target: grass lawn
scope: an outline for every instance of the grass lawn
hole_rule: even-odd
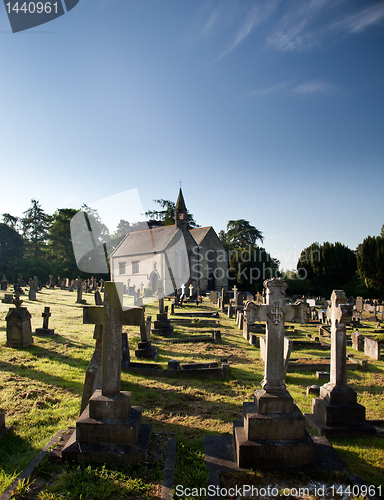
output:
[[[34,336],[34,345],[28,348],[16,349],[5,347],[6,335],[5,318],[10,305],[0,303],[0,411],[6,414],[6,425],[14,425],[14,433],[3,437],[0,442],[0,493],[6,489],[31,460],[59,430],[75,424],[79,412],[85,373],[94,349],[93,325],[82,325],[82,307],[76,304],[76,292],[43,289],[37,296],[37,301],[31,302],[23,295],[24,303],[32,315],[32,330],[42,326],[42,313],[46,305],[51,307],[50,327],[58,334],[52,337]],[[160,355],[156,362],[166,367],[168,360],[176,358],[183,362],[201,362],[229,360],[232,375],[230,380],[211,380],[158,378],[122,372],[122,390],[132,391],[132,404],[143,406],[143,421],[152,424],[154,433],[152,447],[166,446],[165,432],[173,432],[177,440],[177,451],[175,485],[206,486],[208,477],[203,460],[203,439],[206,434],[227,435],[232,433],[232,421],[241,418],[242,402],[251,400],[263,377],[263,368],[258,349],[249,345],[243,338],[234,321],[220,314],[220,328],[223,344],[197,343],[190,344],[162,342],[163,338],[152,336],[152,342],[158,346]],[[144,468],[67,467],[39,497],[43,500],[60,498],[85,500],[109,498],[155,498],[160,496],[162,477],[162,459],[152,457]],[[340,439],[332,442],[353,473],[360,475],[367,483],[378,486],[384,482],[384,436],[373,438]],[[358,392],[358,402],[365,406],[367,419],[384,419],[384,363],[368,360],[368,370],[359,369],[348,372],[349,384]],[[317,383],[316,374],[309,372],[296,372],[287,374],[287,388],[302,412],[311,412],[311,397],[306,397],[306,386]],[[318,336],[318,325],[295,325],[295,331],[287,334],[295,339],[308,339],[307,335]],[[202,334],[213,329],[194,326],[174,325],[176,337]],[[138,327],[126,327],[132,359],[140,337]],[[301,350],[292,352],[291,357],[329,357],[330,351]],[[46,463],[42,465],[42,474],[54,477],[57,471]],[[157,302],[146,306],[146,314],[156,318]],[[218,311],[207,299],[199,309]],[[94,304],[94,294],[84,294],[88,304]],[[193,310],[195,306],[186,305],[182,311]],[[83,491],[84,485],[93,483],[94,487]],[[364,354],[347,349],[365,360]],[[370,331],[366,329],[359,329],[363,334]]]

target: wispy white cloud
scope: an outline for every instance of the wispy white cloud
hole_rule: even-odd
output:
[[[294,93],[304,95],[324,94],[332,92],[334,90],[334,86],[331,85],[324,81],[320,80],[311,80],[313,81],[308,81],[300,84],[292,88],[291,91]]]
[[[316,46],[320,46],[332,40],[339,34],[356,34],[375,24],[381,23],[384,18],[384,0],[350,14],[350,4],[344,0],[312,0],[307,2],[293,2],[278,22],[275,30],[266,40],[266,45],[281,51],[307,50]]]
[[[251,33],[254,28],[262,23],[273,13],[277,6],[279,0],[269,0],[262,4],[254,4],[245,14],[238,27],[234,37],[228,48],[216,58],[216,60],[220,59],[232,51]]]
[[[384,18],[384,1],[374,5],[366,8],[357,13],[349,16],[344,19],[339,21],[332,24],[332,30],[338,30],[353,34],[361,32],[372,25],[378,24],[383,22]]]
[[[244,97],[261,96],[266,96],[272,94],[280,93],[287,90],[291,85],[291,83],[289,82],[281,82],[283,83],[276,84],[269,87],[255,89],[246,93]]]
[[[290,81],[286,81],[263,88],[255,89],[246,93],[243,97],[263,97],[274,94],[280,94],[287,93],[304,96],[327,95],[334,94],[337,90],[337,86],[331,84],[323,80],[311,80],[299,83]]]

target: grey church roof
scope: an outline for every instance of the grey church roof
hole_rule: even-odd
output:
[[[162,226],[150,229],[129,233],[112,254],[111,257],[118,257],[141,254],[154,253],[161,252],[165,250],[179,229],[174,225]]]

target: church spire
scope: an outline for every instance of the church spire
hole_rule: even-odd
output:
[[[175,208],[175,219],[176,227],[181,228],[179,229],[186,228],[187,228],[187,211],[184,199],[181,188],[180,186],[179,194]]]

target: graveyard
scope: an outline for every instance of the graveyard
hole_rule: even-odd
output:
[[[44,459],[30,478],[18,484],[16,498],[40,498],[44,500],[59,498],[196,498],[197,494],[185,494],[175,488],[180,484],[191,493],[193,488],[207,488],[213,478],[204,460],[207,456],[206,437],[231,439],[235,422],[242,419],[243,405],[252,403],[255,390],[259,392],[259,408],[272,403],[263,399],[271,384],[280,385],[276,367],[284,356],[286,376],[282,391],[287,391],[291,399],[283,398],[277,403],[286,410],[292,399],[302,415],[312,414],[312,398],[323,394],[311,386],[321,386],[346,374],[348,387],[356,394],[357,402],[365,408],[365,417],[373,432],[341,435],[336,434],[326,437],[351,474],[374,486],[378,498],[383,481],[384,445],[384,373],[380,350],[377,359],[357,347],[352,335],[357,330],[364,337],[384,340],[376,322],[368,322],[368,315],[362,314],[358,327],[346,326],[347,337],[345,371],[340,375],[340,363],[331,352],[330,327],[313,320],[299,322],[304,304],[286,310],[287,318],[280,334],[290,339],[289,349],[270,352],[265,344],[265,329],[261,325],[269,319],[259,306],[248,309],[248,327],[244,327],[244,318],[236,317],[234,310],[229,313],[206,295],[198,305],[192,301],[172,309],[172,297],[163,299],[173,330],[169,336],[156,334],[155,320],[160,313],[158,300],[145,306],[145,318],[152,317],[151,345],[157,348],[153,359],[142,359],[134,355],[143,341],[142,325],[121,319],[122,330],[128,341],[130,363],[110,377],[92,411],[104,414],[110,411],[100,399],[118,394],[127,395],[133,408],[142,407],[141,427],[149,430],[147,456],[136,463],[81,464]],[[0,495],[10,487],[17,477],[59,431],[72,433],[79,420],[86,372],[95,350],[95,325],[102,323],[111,312],[106,309],[102,319],[94,317],[91,306],[95,305],[95,292],[83,293],[82,303],[77,301],[76,293],[63,289],[42,288],[31,300],[27,294],[19,296],[31,316],[33,343],[19,347],[6,347],[6,318],[11,304],[0,302],[0,412],[5,414],[5,425],[13,428],[0,438]],[[251,484],[261,487],[306,484],[306,473],[262,469],[245,461],[237,471],[220,472],[220,486],[228,488],[232,485]],[[310,479],[331,484],[352,484],[346,470],[333,470],[315,470]],[[167,460],[173,448],[175,453],[173,482],[167,482]],[[300,416],[306,435],[316,436],[320,433]],[[189,369],[169,370],[176,361]],[[264,365],[267,357],[270,363],[265,376]],[[275,304],[273,314],[278,315],[280,310]],[[121,357],[121,344],[115,354]],[[88,307],[87,315],[83,315],[83,306]],[[143,362],[147,369],[136,368]],[[111,413],[124,412],[121,407]]]

